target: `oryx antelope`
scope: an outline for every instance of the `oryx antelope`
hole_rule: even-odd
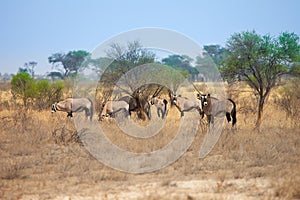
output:
[[[164,87],[159,87],[155,92],[152,97],[150,101],[151,105],[154,105],[157,109],[157,114],[159,118],[161,113],[161,116],[163,120],[166,117],[167,113],[168,105],[168,101],[165,99],[161,98],[157,96],[161,91],[163,88]]]
[[[90,99],[86,98],[68,98],[62,101],[58,102],[57,102],[52,105],[52,113],[59,111],[68,112],[67,117],[73,117],[72,113],[75,112],[80,112],[85,111],[85,114],[88,119],[89,116],[91,121],[92,120],[93,114],[93,103]]]
[[[120,98],[119,101],[124,101],[128,103],[129,105],[129,113],[130,117],[132,112],[137,112],[139,108],[138,102],[137,102],[136,98],[134,98],[130,96],[124,96]]]
[[[151,105],[154,105],[157,109],[157,113],[158,117],[160,117],[160,113],[163,120],[166,117],[167,113],[168,105],[168,101],[165,99],[164,99],[157,97],[152,97],[151,100]]]
[[[214,117],[221,114],[225,114],[228,122],[232,121],[232,126],[234,126],[235,125],[237,121],[236,114],[236,106],[235,102],[231,99],[220,100],[216,98],[210,96],[210,94],[198,94],[197,97],[201,102],[202,107],[203,111],[202,118],[204,115],[205,114],[207,116],[209,124],[210,123],[214,123]]]
[[[177,108],[181,113],[181,117],[185,116],[184,115],[184,112],[188,112],[193,110],[197,110],[201,116],[202,114],[202,109],[201,105],[202,105],[200,100],[196,98],[192,99],[191,99],[184,97],[173,95],[172,102]]]
[[[143,96],[141,95],[138,90],[134,96],[126,96],[122,97],[118,100],[123,101],[124,101],[128,103],[129,105],[129,114],[131,115],[132,112],[137,112],[137,114],[140,119],[145,119],[144,114],[149,118],[147,119],[151,119],[150,103],[149,103],[145,97],[141,97]]]
[[[102,111],[99,115],[99,120],[101,121],[106,117],[112,116],[118,112],[122,111],[125,112],[125,116],[127,117],[131,116],[129,114],[129,104],[125,101],[112,101],[110,100],[104,103],[103,102],[103,107]]]
[[[146,118],[144,116],[144,112],[145,114],[150,121],[151,117],[151,110],[150,108],[151,106],[148,100],[148,97],[145,97],[143,93],[139,91],[138,92],[138,97],[136,99],[139,108],[138,110],[138,114],[141,119],[142,119]]]

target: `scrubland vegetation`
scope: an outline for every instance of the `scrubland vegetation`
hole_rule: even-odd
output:
[[[90,53],[83,50],[52,54],[47,60],[58,70],[47,74],[52,80],[38,80],[34,78],[34,67],[37,63],[31,62],[8,82],[0,84],[0,199],[7,199],[300,199],[300,193],[300,122],[300,92],[299,67],[300,53],[299,36],[294,33],[283,33],[277,37],[247,31],[233,34],[227,43],[227,49],[217,45],[204,46],[205,52],[195,58],[184,55],[170,55],[158,62],[154,52],[144,48],[138,41],[129,42],[127,47],[112,43],[106,56],[91,60]],[[194,82],[195,87],[183,88],[189,90],[197,89],[216,94],[212,82],[226,83],[226,95],[235,101],[237,106],[237,124],[233,129],[230,124],[225,123],[220,137],[213,149],[205,158],[199,160],[199,151],[208,131],[207,118],[199,118],[199,124],[196,136],[188,150],[174,163],[153,173],[129,174],[106,166],[93,157],[84,146],[81,133],[76,128],[72,119],[67,118],[66,113],[58,112],[51,114],[51,104],[64,98],[72,96],[74,80],[79,80],[79,74],[88,67],[98,82],[95,96],[90,94],[92,89],[86,76],[77,89],[83,97],[93,97],[95,108],[95,121],[104,101],[112,97],[112,88],[116,87],[137,100],[149,100],[156,89],[147,86],[145,79],[159,81],[162,86],[165,82],[169,90],[160,93],[171,103],[170,92],[176,93],[180,84],[186,80]],[[137,138],[124,134],[116,124],[114,119],[107,119],[98,123],[112,143],[125,150],[138,153],[155,151],[162,148],[173,139],[180,124],[180,114],[174,105],[169,111],[164,127],[158,134],[146,139]],[[133,122],[143,126],[148,125],[147,118],[140,113],[132,116]],[[148,63],[153,63],[147,67],[150,73],[143,74],[143,69]],[[156,110],[152,107],[152,113],[156,115]],[[191,65],[193,59],[195,66]]]
[[[62,199],[66,197],[73,199],[122,199],[126,198],[131,199],[226,199],[230,198],[245,199],[300,199],[300,181],[299,160],[300,154],[299,93],[299,79],[283,80],[281,85],[274,88],[267,100],[260,131],[255,130],[257,107],[257,98],[249,87],[242,82],[228,85],[228,96],[237,102],[237,127],[233,130],[230,125],[226,125],[218,142],[208,156],[203,159],[198,159],[198,153],[207,130],[204,117],[201,123],[194,141],[186,153],[173,164],[155,172],[137,175],[130,174],[111,169],[92,157],[81,143],[78,133],[71,119],[67,118],[65,113],[59,113],[51,114],[49,102],[40,108],[30,103],[40,98],[30,99],[28,108],[24,109],[22,100],[16,101],[9,84],[1,84],[0,119],[0,199]],[[168,115],[165,129],[154,137],[143,140],[133,138],[122,133],[115,124],[113,119],[104,120],[101,125],[105,129],[110,129],[107,135],[110,139],[122,148],[135,152],[146,151],[152,151],[160,148],[169,142],[174,136],[174,124],[178,124],[180,120],[178,111],[173,106]],[[64,87],[62,96],[66,95],[69,91]]]

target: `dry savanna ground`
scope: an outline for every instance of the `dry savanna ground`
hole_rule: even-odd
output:
[[[300,132],[298,119],[286,117],[282,108],[275,103],[275,95],[269,98],[265,108],[264,120],[260,132],[253,130],[256,117],[252,94],[243,87],[237,86],[232,89],[229,95],[237,101],[238,109],[237,117],[238,123],[237,128],[233,130],[226,125],[217,143],[211,152],[203,160],[198,157],[202,142],[207,130],[205,126],[205,119],[201,122],[196,136],[187,152],[174,163],[153,173],[131,174],[119,171],[106,166],[93,157],[81,144],[72,119],[67,119],[65,113],[59,113],[51,114],[50,109],[46,111],[34,111],[30,110],[26,113],[21,109],[11,106],[9,91],[1,91],[0,121],[0,199],[300,199],[300,172],[299,168],[300,160]],[[110,140],[122,148],[135,152],[153,151],[166,145],[174,136],[180,120],[179,113],[175,108],[171,108],[163,132],[147,139],[136,139],[122,133],[115,124],[113,118],[101,122],[104,130],[109,130],[107,136]]]

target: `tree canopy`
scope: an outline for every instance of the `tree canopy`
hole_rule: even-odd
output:
[[[260,126],[263,112],[263,108],[265,101],[271,90],[276,84],[279,77],[288,72],[294,61],[296,61],[300,51],[299,36],[293,33],[288,33],[284,32],[277,37],[273,37],[269,35],[260,35],[253,31],[247,31],[245,32],[237,33],[233,34],[227,42],[227,48],[228,54],[224,64],[220,69],[223,76],[226,79],[230,81],[239,80],[244,80],[254,89],[255,93],[259,95],[258,117],[256,127],[259,128]]]
[[[63,53],[55,53],[48,57],[48,62],[54,65],[54,67],[59,68],[61,68],[62,67],[64,72],[63,73],[64,78],[72,76],[76,76],[79,70],[83,67],[82,65],[84,61],[90,54],[89,52],[83,50],[80,50],[76,51],[69,51],[67,54]]]
[[[35,84],[34,80],[30,75],[29,73],[25,72],[19,72],[19,73],[13,76],[11,82],[11,91],[14,97],[22,99],[24,107],[27,108],[28,102],[30,99],[34,98],[35,94]]]
[[[217,66],[218,68],[221,65],[224,60],[226,56],[226,48],[219,46],[221,45],[214,44],[212,45],[204,45],[203,48],[205,50],[205,54],[208,54],[210,57],[214,62]]]
[[[172,67],[177,70],[182,71],[181,73],[186,75],[184,76],[188,77],[194,80],[197,75],[199,74],[198,70],[194,67],[192,67],[191,63],[193,60],[193,59],[186,55],[170,55],[166,58],[162,59],[162,64]]]
[[[128,42],[126,47],[123,47],[119,44],[114,43],[110,45],[110,47],[107,51],[107,58],[101,61],[107,62],[105,63],[110,62],[110,64],[105,70],[101,77],[100,82],[107,83],[113,85],[125,74],[130,70],[131,70],[138,66],[149,63],[153,63],[155,59],[155,54],[148,50],[142,47],[141,43],[138,41],[134,41],[132,42]],[[128,80],[127,86],[132,89],[132,84],[130,80]]]

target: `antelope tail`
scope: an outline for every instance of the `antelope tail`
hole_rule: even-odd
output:
[[[164,106],[164,112],[166,112],[167,108],[168,101],[165,99],[163,100]]]
[[[166,114],[167,110],[167,106],[168,102],[165,98],[164,100],[163,98],[164,108],[163,118],[166,117],[166,116],[167,112]]]
[[[231,99],[227,99],[233,104],[233,109],[231,110],[232,122],[232,126],[234,126],[235,125],[237,121],[236,114],[236,106],[235,102]]]

